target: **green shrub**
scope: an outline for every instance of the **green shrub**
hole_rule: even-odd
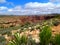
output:
[[[17,33],[14,35],[14,40],[9,41],[8,45],[26,45],[27,43],[27,37],[25,35],[21,36],[19,35],[21,34]]]
[[[60,23],[60,22],[56,21],[54,21],[53,24],[54,26],[58,26]]]
[[[31,45],[36,45],[35,40],[31,39],[33,38],[31,37],[28,38],[28,43],[26,44]]]
[[[51,36],[52,35],[51,28],[50,30],[49,26],[45,26],[42,30],[39,35],[40,39],[40,41],[41,45],[49,45]]]
[[[0,36],[0,42],[6,41],[6,40],[4,36]]]
[[[6,45],[6,40],[4,36],[0,36],[0,45]]]
[[[60,34],[56,34],[53,40],[52,44],[55,45],[60,45]]]

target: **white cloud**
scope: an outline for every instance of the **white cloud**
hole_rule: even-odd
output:
[[[60,0],[50,0],[50,2],[55,3],[60,3]]]
[[[1,5],[0,10],[7,10],[9,8],[2,6]]]
[[[7,10],[10,11],[12,12],[13,11],[20,11],[21,10],[21,6],[17,6],[15,7]]]
[[[31,2],[29,4],[28,2],[25,6],[25,7],[30,8],[35,8],[46,7],[48,6],[51,7],[55,5],[49,2],[47,3],[43,3],[33,2],[35,3]]]
[[[0,0],[0,3],[5,3],[7,1],[5,0]]]
[[[56,13],[60,13],[60,4],[55,4],[50,2],[46,3],[42,3],[34,2],[29,2],[31,3],[26,3],[22,9],[22,6],[15,6],[14,8],[10,8],[10,9],[6,7],[4,8],[5,7],[0,7],[1,8],[0,11],[1,12],[1,10],[6,10],[8,11],[5,11],[5,14],[9,14],[20,15],[33,15],[38,14],[36,15],[41,14],[47,14]],[[4,12],[2,13],[3,15],[4,13]]]
[[[55,4],[50,2],[46,3],[42,3],[34,2],[35,3],[32,2],[25,4],[25,9],[33,11],[33,12],[30,13],[37,14],[48,14],[55,13],[60,13],[60,8],[60,4]],[[59,11],[59,12],[58,12],[58,11]]]
[[[25,6],[26,9],[31,9],[41,11],[51,10],[55,8],[56,5],[52,3],[48,2],[49,3],[43,3],[33,2],[35,3],[29,2],[31,3],[27,3]]]

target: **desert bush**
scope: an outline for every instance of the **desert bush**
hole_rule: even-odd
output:
[[[40,29],[40,24],[37,24],[36,27],[36,29]]]
[[[29,38],[24,35],[20,36],[19,32],[18,34],[17,32],[14,36],[14,39],[10,41],[9,41],[8,45],[36,45],[35,41],[31,38]]]
[[[53,37],[52,45],[60,45],[60,34],[56,34],[54,38]]]
[[[32,37],[29,37],[28,40],[27,45],[36,45],[35,40],[32,39]]]
[[[54,26],[58,26],[60,23],[60,22],[56,21],[54,21],[53,24]]]
[[[2,41],[4,42],[0,42],[0,45],[6,45],[6,41]]]
[[[4,36],[0,36],[0,45],[6,45],[6,40]]]
[[[13,34],[9,31],[8,31],[5,33],[9,36],[11,36]]]
[[[60,18],[60,15],[58,13],[57,15],[56,13],[55,18]]]
[[[0,42],[5,41],[6,41],[5,37],[4,36],[0,36]]]
[[[35,30],[34,29],[33,25],[30,30],[31,31]]]
[[[29,38],[28,43],[27,45],[36,45],[35,41],[31,39],[30,40]]]
[[[16,25],[10,25],[10,27],[14,27]]]
[[[52,35],[51,30],[49,27],[50,26],[45,26],[42,30],[39,35],[40,39],[40,44],[43,45],[49,45],[51,36]]]
[[[9,41],[8,45],[26,45],[27,43],[27,37],[25,35],[21,36],[19,35],[21,34],[17,33],[14,35],[14,39],[10,41]]]

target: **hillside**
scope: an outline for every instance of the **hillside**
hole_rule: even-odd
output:
[[[40,16],[34,15],[36,16],[0,16],[0,25],[3,25],[4,26],[5,24],[6,28],[8,24],[9,28],[11,26],[17,26],[21,24],[28,23],[35,23],[40,22],[40,21],[49,19],[55,17],[53,16]]]
[[[25,34],[26,36],[29,36],[29,37],[32,36],[33,39],[35,40],[38,41],[39,38],[38,34],[39,35],[39,32],[41,31],[44,26],[51,26],[52,30],[52,34],[55,35],[56,33],[60,33],[60,31],[59,31],[60,28],[59,28],[60,27],[60,16],[59,15],[51,15],[51,16],[49,15],[49,16],[46,15],[46,16],[44,15],[42,16],[40,15],[40,16],[39,15],[35,15],[33,16],[32,14],[31,16],[0,16],[0,38],[2,39],[0,40],[0,44],[4,44],[4,45],[7,44],[10,40],[15,39],[13,38],[14,36],[13,36],[16,32],[20,33],[20,35],[24,35]],[[57,30],[55,30],[56,28]],[[4,41],[6,41],[4,42]],[[58,30],[58,31],[57,31]]]

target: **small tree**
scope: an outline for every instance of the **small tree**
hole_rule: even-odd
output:
[[[52,35],[51,28],[50,30],[49,26],[45,26],[42,30],[40,34],[39,33],[40,41],[41,45],[49,45],[51,36]]]

